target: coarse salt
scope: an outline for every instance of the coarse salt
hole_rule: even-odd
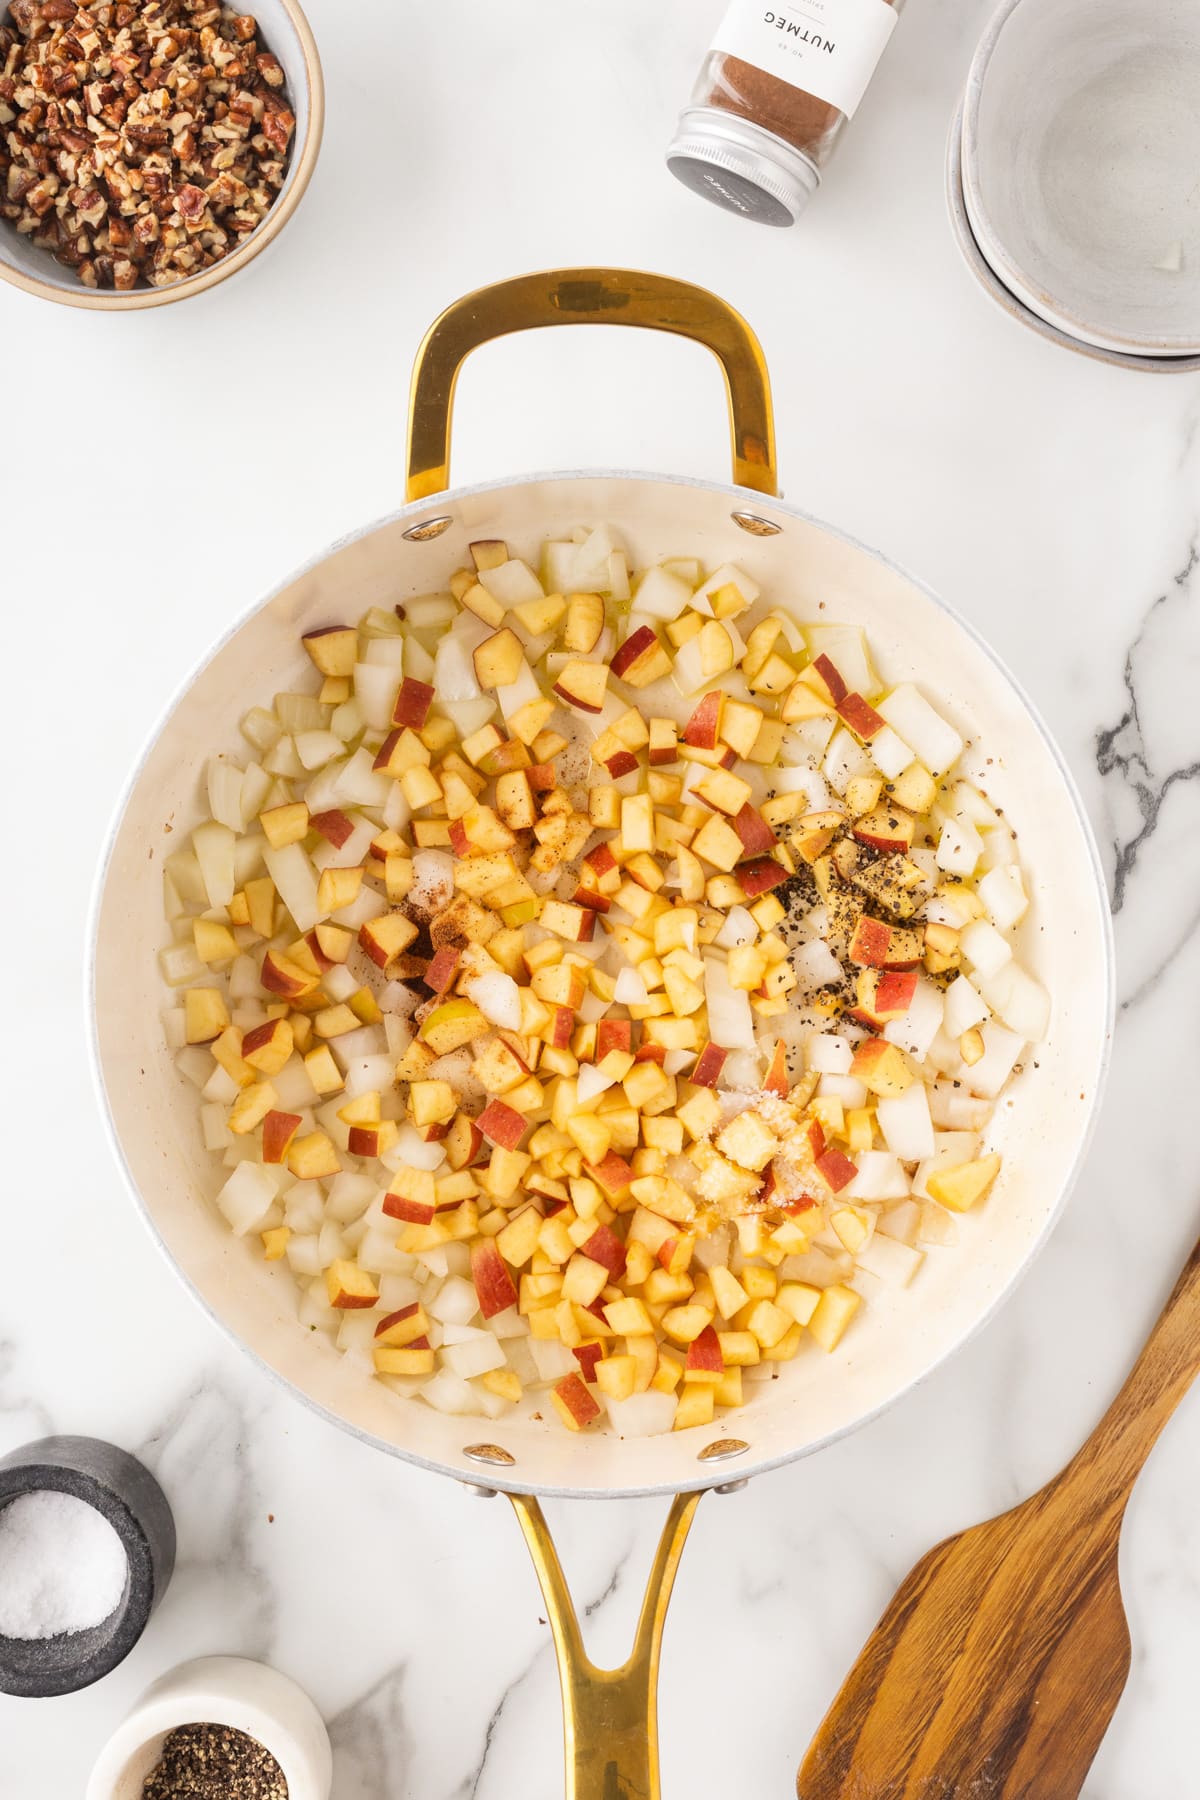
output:
[[[75,1496],[41,1489],[18,1497],[0,1511],[0,1635],[27,1641],[77,1633],[99,1625],[115,1611],[124,1594],[128,1571],[127,1557],[115,1530],[97,1510]]]

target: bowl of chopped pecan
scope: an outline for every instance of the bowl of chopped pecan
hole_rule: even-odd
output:
[[[319,151],[325,99],[319,58],[309,24],[295,0],[261,0],[254,14],[240,14],[217,0],[53,0],[0,0],[0,277],[39,297],[95,309],[127,310],[165,304],[209,289],[243,267],[280,234],[306,189]]]

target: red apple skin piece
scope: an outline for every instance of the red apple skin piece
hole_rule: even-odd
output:
[[[629,1165],[619,1154],[610,1150],[599,1165],[584,1164],[588,1174],[598,1184],[608,1199],[618,1198],[629,1192],[633,1178],[633,1172]]]
[[[347,815],[339,809],[334,809],[311,815],[309,825],[336,848],[340,848],[353,833],[354,827]]]
[[[554,763],[532,764],[525,772],[531,788],[535,792],[552,792],[558,784]]]
[[[552,1015],[550,1033],[547,1041],[555,1048],[562,1049],[568,1046],[574,1030],[575,1016],[570,1008],[560,1005],[551,1007]]]
[[[686,1368],[690,1370],[718,1373],[724,1373],[725,1364],[717,1333],[713,1325],[709,1324],[688,1346]]]
[[[253,1028],[243,1036],[241,1051],[243,1058],[268,1045],[272,1042],[282,1020],[270,1020]]]
[[[433,686],[410,677],[404,677],[398,692],[393,713],[393,724],[419,731],[425,726],[429,710],[435,695]]]
[[[839,707],[849,692],[848,686],[835,666],[826,655],[821,654],[814,660],[813,667],[824,683],[834,707]]]
[[[594,1383],[596,1376],[596,1365],[603,1357],[603,1344],[597,1343],[588,1343],[573,1347],[573,1353],[581,1366],[581,1372],[585,1382]]]
[[[322,948],[315,928],[306,934],[304,940],[318,968],[323,972],[335,966],[332,960],[327,956]]]
[[[649,626],[641,626],[629,636],[614,654],[610,662],[611,673],[619,679],[644,656],[660,647],[657,633]]]
[[[585,1427],[599,1417],[602,1409],[599,1403],[589,1392],[580,1375],[571,1374],[557,1383],[553,1391],[581,1428]]]
[[[494,1241],[488,1238],[471,1247],[471,1273],[483,1318],[489,1319],[517,1304],[518,1297],[515,1285]]]
[[[705,694],[683,728],[682,740],[692,748],[715,750],[719,742],[719,728],[724,701],[724,694],[720,689]]]
[[[817,1206],[818,1202],[808,1197],[801,1197],[793,1201],[786,1203],[779,1209],[787,1215],[794,1217],[813,1209]]]
[[[771,1063],[764,1081],[764,1089],[786,1099],[790,1089],[786,1044],[781,1040],[777,1040]]]
[[[419,1203],[389,1192],[385,1195],[382,1205],[382,1210],[386,1216],[408,1223],[420,1225],[428,1225],[432,1223],[436,1210],[436,1206]]]
[[[904,970],[886,970],[880,978],[876,991],[876,1009],[879,1016],[901,1016],[908,1011],[915,996],[919,977],[916,969]]]
[[[387,735],[376,756],[373,767],[376,772],[386,769],[392,753],[402,734],[404,728],[400,727],[393,730]]]
[[[761,1205],[765,1206],[774,1204],[774,1198],[778,1185],[778,1178],[775,1162],[772,1161],[765,1170],[763,1181],[758,1194],[758,1200]]]
[[[262,1126],[262,1159],[265,1164],[281,1164],[285,1160],[288,1149],[302,1121],[300,1116],[273,1110],[265,1115]]]
[[[634,1063],[653,1062],[661,1067],[665,1064],[666,1052],[665,1046],[653,1043],[643,1043],[634,1054]]]
[[[470,855],[472,847],[461,820],[456,819],[451,822],[449,828],[450,845],[457,857],[464,858]]]
[[[618,869],[618,864],[609,844],[605,842],[598,845],[583,858],[583,863],[599,878]]]
[[[528,1122],[524,1116],[499,1100],[492,1100],[476,1120],[477,1127],[485,1140],[497,1147],[510,1150],[517,1150],[528,1128]]]
[[[885,721],[860,694],[850,692],[835,704],[839,715],[855,734],[863,741],[869,741],[884,728]]]
[[[887,924],[864,915],[857,925],[849,947],[849,957],[852,962],[865,967],[882,968],[886,966],[892,931]]]
[[[263,987],[269,991],[288,999],[297,998],[307,991],[308,983],[295,980],[284,970],[280,968],[278,960],[274,952],[267,952],[263,960],[260,978]]]
[[[764,856],[754,858],[738,865],[736,871],[736,878],[747,898],[755,898],[784,884],[789,878],[787,873],[773,857]]]
[[[726,1049],[709,1042],[700,1052],[690,1077],[694,1085],[709,1088],[715,1088],[729,1053]]]
[[[603,1061],[604,1057],[614,1050],[625,1053],[632,1053],[632,1020],[623,1020],[601,1019],[597,1024],[596,1062]]]
[[[623,750],[610,757],[604,765],[610,777],[615,781],[620,779],[624,776],[637,771],[639,764],[637,756],[629,751]]]
[[[439,997],[448,992],[453,983],[463,955],[460,948],[444,946],[436,950],[427,968],[423,982]]]
[[[615,1283],[619,1280],[626,1267],[626,1255],[625,1246],[609,1226],[603,1225],[582,1245],[582,1254],[606,1268]]]
[[[425,1142],[435,1142],[442,1141],[448,1135],[450,1128],[450,1121],[444,1121],[427,1126],[422,1129],[422,1136]]]
[[[751,803],[747,802],[731,822],[735,831],[742,842],[745,853],[749,858],[771,853],[775,849],[777,840],[774,832]]]
[[[611,902],[609,897],[580,884],[572,897],[572,902],[599,914],[605,914],[611,909]]]
[[[585,917],[580,923],[578,942],[590,942],[594,937],[596,921],[596,909],[585,908]]]
[[[551,1218],[567,1207],[569,1202],[555,1198],[545,1198],[543,1206],[544,1217]]]
[[[805,1129],[814,1163],[826,1152],[826,1141],[823,1127],[820,1121],[816,1119],[812,1119],[807,1122]]]
[[[851,1182],[857,1174],[857,1166],[841,1152],[835,1149],[825,1151],[816,1161],[816,1168],[834,1193],[839,1192]]]

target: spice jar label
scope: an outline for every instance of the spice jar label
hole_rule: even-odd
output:
[[[847,116],[852,116],[864,94],[897,21],[897,9],[886,0],[780,0],[771,7],[758,0],[733,0],[714,40],[714,49],[751,65],[834,106]]]

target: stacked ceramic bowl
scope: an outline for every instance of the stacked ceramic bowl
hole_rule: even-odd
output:
[[[1044,338],[1095,359],[1137,371],[1174,373],[1200,370],[1200,0],[1003,0],[977,49],[948,147],[948,199],[958,245],[977,280],[1005,311]]]

